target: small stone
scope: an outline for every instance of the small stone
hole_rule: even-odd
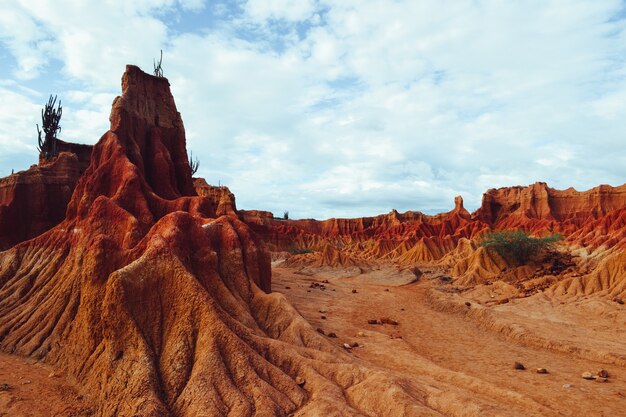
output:
[[[337,338],[337,336],[335,332],[331,332],[326,335],[330,338]]]
[[[568,389],[572,387],[572,384],[565,384],[561,387]]]
[[[327,284],[328,282],[329,284],[329,280],[325,279],[327,280],[323,280],[322,282]]]
[[[326,316],[325,315],[321,315],[320,318],[324,320],[326,319]]]
[[[380,322],[384,324],[388,324],[396,326],[399,325],[399,321],[398,323],[397,321],[387,317],[385,317],[380,319]]]
[[[308,290],[306,291],[310,293],[311,291],[312,290]]]
[[[380,323],[379,323],[377,319],[370,319],[369,321],[368,319],[368,324],[376,325],[377,324],[382,324]]]
[[[470,307],[471,305],[472,304],[468,301],[466,301],[465,304],[465,306]]]
[[[365,337],[365,336],[364,332],[361,332],[361,331],[357,333],[357,337]]]
[[[590,372],[583,372],[581,376],[582,378],[588,380],[593,380],[597,378]]]
[[[608,382],[608,378],[604,377],[598,377],[594,380],[599,383],[603,383]]]
[[[5,383],[1,384],[0,385],[0,391],[9,391],[11,388],[9,384]]]
[[[350,350],[353,348],[349,345],[351,344],[345,343],[344,342],[343,346],[346,350]]]
[[[325,335],[325,333],[323,329],[321,328],[317,328],[316,331],[321,334],[324,335]]]
[[[597,371],[597,376],[603,378],[608,378],[609,376],[608,372],[606,370],[602,369],[601,369]]]
[[[515,362],[514,365],[514,369],[519,370],[524,370],[526,369],[524,365],[520,362]]]
[[[358,292],[357,291],[356,289],[352,289],[352,293],[354,294]]]
[[[305,385],[305,379],[300,376],[297,376],[295,380],[296,384],[302,387]]]
[[[51,372],[50,372],[48,376],[49,378],[53,378],[59,376],[53,371]]]
[[[31,384],[32,381],[28,380],[25,380],[20,383],[23,385]]]
[[[350,343],[350,345],[352,348],[359,347],[359,346],[358,342],[354,341],[355,342]]]
[[[291,287],[290,286],[286,286],[285,289],[291,289]]]
[[[536,371],[536,373],[541,374],[548,374],[548,370],[545,368],[537,368]]]
[[[327,310],[323,309],[319,309],[321,310],[318,310],[318,312],[323,314],[327,313]]]
[[[384,291],[387,292],[391,291],[390,290],[386,288]]]

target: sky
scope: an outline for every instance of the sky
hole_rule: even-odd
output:
[[[210,183],[228,186],[235,193],[238,208],[268,210],[280,216],[286,209],[292,218],[356,217],[411,210],[432,214],[452,210],[454,196],[463,195],[467,209],[476,210],[486,189],[544,182],[555,188],[584,190],[601,184],[620,185],[626,182],[626,0],[452,0],[220,0],[0,0],[0,177],[37,163],[35,123],[40,123],[40,111],[50,94],[57,94],[63,103],[61,140],[93,144],[108,130],[111,102],[121,91],[120,80],[126,64],[135,64],[152,73],[154,60],[163,49],[163,68],[184,121],[188,148],[201,161],[198,173]]]

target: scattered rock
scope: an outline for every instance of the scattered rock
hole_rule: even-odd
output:
[[[357,291],[356,289],[352,289],[352,292],[353,294],[358,292]]]
[[[391,291],[387,288],[383,291],[387,292]]]
[[[33,382],[29,380],[25,380],[20,383],[23,385],[27,385],[32,383]]]
[[[359,346],[358,342],[354,341],[355,342],[350,343],[350,345],[352,348],[359,347]]]
[[[326,280],[321,281],[326,284],[329,283],[329,280],[326,279]]]
[[[11,388],[9,384],[5,383],[1,384],[0,385],[0,391],[9,391]]]
[[[324,320],[326,319],[326,316],[325,315],[321,315],[320,318]]]
[[[383,323],[378,323],[380,322],[376,319],[370,319],[369,321],[368,319],[368,324],[374,325],[381,324]]]
[[[290,286],[286,286],[285,289],[291,289],[291,287]]]
[[[588,380],[593,380],[597,378],[590,372],[583,372],[581,376],[582,378]]]
[[[601,369],[597,371],[597,376],[601,378],[608,378],[609,376],[609,375],[607,371],[603,369]]]
[[[603,383],[608,382],[608,378],[604,377],[599,377],[595,378],[595,381],[599,383]]]
[[[302,387],[304,386],[306,382],[304,378],[300,376],[297,376],[295,380],[296,384]]]
[[[48,376],[50,378],[54,378],[59,376],[53,371],[51,372],[50,372]]]
[[[361,331],[357,333],[357,337],[365,337],[365,336],[364,332],[361,332]]]
[[[570,384],[565,384],[561,387],[568,389],[572,387],[574,385]]]
[[[471,306],[471,303],[468,301],[466,301],[465,304],[468,308],[469,307]]]
[[[325,335],[325,333],[323,329],[321,328],[317,328],[317,330],[316,328],[317,332],[323,335]]]
[[[346,350],[351,350],[352,348],[350,344],[346,343],[344,343],[343,346]]]
[[[388,324],[396,326],[399,325],[399,324],[400,323],[395,320],[391,319],[387,317],[385,317],[380,319],[380,322],[384,324]]]
[[[536,373],[541,374],[548,374],[548,370],[545,368],[537,368],[536,371]]]
[[[514,365],[514,369],[519,370],[524,370],[526,369],[524,365],[520,362],[515,362]]]
[[[624,305],[624,300],[619,297],[618,298],[617,296],[613,298],[613,301],[621,305]]]
[[[330,338],[337,338],[337,336],[335,332],[331,332],[326,335]]]
[[[318,312],[323,314],[327,313],[327,310],[323,309],[319,309],[321,310],[318,310]]]

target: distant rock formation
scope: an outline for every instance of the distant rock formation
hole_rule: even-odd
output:
[[[39,165],[33,166],[27,170],[15,173],[7,177],[0,179],[0,251],[7,249],[22,241],[35,237],[48,230],[62,221],[65,217],[66,209],[78,180],[88,164],[92,146],[88,145],[78,145],[59,141],[60,153],[50,161],[41,160]]]
[[[216,215],[226,215],[237,216],[237,211],[234,194],[225,186],[213,186],[208,184],[204,178],[196,178],[194,181],[194,187],[197,195],[208,198],[212,203],[215,208]]]

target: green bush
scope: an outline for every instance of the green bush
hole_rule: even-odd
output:
[[[312,253],[315,252],[311,249],[306,248],[302,249],[296,248],[290,248],[289,251],[292,254],[303,254]]]
[[[561,240],[561,236],[557,234],[545,237],[538,238],[529,236],[526,232],[517,230],[518,231],[495,231],[488,233],[481,238],[480,245],[488,249],[492,249],[508,261],[521,265],[536,260],[539,255],[552,248],[555,242]]]

